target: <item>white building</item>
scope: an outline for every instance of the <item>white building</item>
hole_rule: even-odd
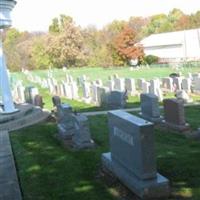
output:
[[[154,55],[159,57],[160,58],[160,62],[169,62],[187,60],[200,60],[200,29],[193,29],[189,30],[186,30],[182,31],[172,32],[157,34],[153,34],[143,39],[143,40],[139,43],[143,45],[145,54],[148,55]]]

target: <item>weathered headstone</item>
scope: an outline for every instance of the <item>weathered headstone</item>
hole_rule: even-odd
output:
[[[72,136],[75,132],[74,124],[73,120],[72,111],[72,107],[70,105],[66,104],[61,104],[57,105],[57,122],[58,134],[59,138],[66,140],[71,140],[72,138]]]
[[[130,78],[126,78],[125,81],[125,90],[127,90],[128,94],[132,95],[133,97],[136,93],[135,80]]]
[[[34,100],[35,96],[39,94],[38,89],[32,86],[28,86],[27,88],[26,86],[24,93],[25,91],[25,99],[27,103],[34,104]]]
[[[137,80],[137,85],[139,90],[142,90],[142,83],[146,81],[145,80],[144,78],[141,78]]]
[[[182,88],[182,77],[174,77],[173,80],[173,84],[175,91],[177,90],[181,90]]]
[[[137,195],[142,198],[146,199],[147,198],[167,197],[169,194],[169,182],[166,178],[161,175],[157,173],[156,164],[156,159],[154,143],[154,137],[153,124],[149,122],[137,117],[123,111],[118,110],[114,111],[108,112],[109,129],[110,142],[110,146],[111,152],[102,154],[102,163],[104,169],[111,172],[116,176],[132,191]]]
[[[110,91],[112,92],[108,92],[107,95],[107,102],[105,102],[107,108],[108,107],[110,109],[115,109],[124,108],[126,104],[127,98],[128,100],[127,94],[126,92],[114,91]]]
[[[164,77],[166,78],[162,78],[162,87],[167,90],[171,92],[173,92],[173,79],[169,77]]]
[[[184,78],[182,81],[182,89],[188,93],[192,92],[191,91],[192,82],[190,78]]]
[[[61,104],[61,100],[59,96],[53,96],[52,99],[53,106],[56,107]]]
[[[150,83],[149,82],[143,81],[142,84],[142,93],[149,93],[149,89]]]
[[[96,83],[93,83],[91,86],[91,99],[92,103],[97,104],[98,101],[97,96],[97,87],[98,87]]]
[[[107,100],[107,94],[109,91],[109,90],[107,87],[103,87],[97,86],[97,105],[98,105],[102,106],[106,104]]]
[[[113,80],[109,80],[108,82],[107,80],[107,86],[111,92],[112,91],[114,90],[114,84],[115,84]]]
[[[91,138],[91,136],[90,132],[88,119],[85,115],[81,114],[76,114],[78,115],[73,115],[74,130],[75,128],[74,135],[72,137],[73,147],[77,149],[91,148],[94,147],[94,142]]]
[[[36,95],[34,99],[34,105],[36,106],[40,106],[38,107],[43,108],[44,104],[43,99],[41,95]]]
[[[123,78],[115,78],[114,81],[114,89],[120,91],[125,91],[125,83]]]
[[[91,84],[88,82],[83,82],[83,97],[85,98],[89,98],[90,96],[90,88]]]
[[[174,99],[165,99],[163,100],[164,108],[164,120],[163,122],[170,128],[180,131],[188,130],[189,129],[189,125],[186,123],[185,118],[184,107],[183,102],[182,100]]]
[[[142,94],[140,95],[141,105],[141,115],[143,118],[153,122],[160,122],[162,119],[160,115],[160,111],[159,107],[158,98],[156,95],[152,94]]]
[[[195,79],[194,77],[194,92],[199,94],[200,92],[200,77],[196,77]]]
[[[186,92],[185,90],[180,90],[176,91],[176,94],[175,95],[177,99],[182,100],[183,100],[184,103],[189,103],[193,102],[193,101]]]
[[[70,85],[71,89],[71,93],[72,99],[78,99],[79,98],[78,91],[78,87],[76,82],[74,80],[73,83],[72,81]]]

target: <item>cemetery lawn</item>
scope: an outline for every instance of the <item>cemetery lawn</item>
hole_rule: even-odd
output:
[[[104,69],[99,67],[91,68],[87,67],[87,68],[70,69],[65,72],[61,69],[53,69],[53,76],[59,81],[64,80],[66,73],[72,75],[75,80],[80,76],[84,74],[92,80],[101,79],[105,83],[110,75],[117,74],[121,77],[132,78],[136,79],[141,78],[149,79],[157,77],[162,77],[169,76],[170,73],[177,72],[181,72],[184,76],[189,72],[195,72],[199,71],[199,67],[194,67],[182,68],[176,72],[174,69],[167,67],[152,67],[148,69],[144,68],[139,70],[130,71],[129,67],[123,67],[108,68]],[[23,80],[23,84],[26,86],[35,85],[39,90],[39,92],[42,97],[45,104],[44,107],[46,109],[51,110],[53,106],[52,103],[52,96],[47,89],[41,88],[40,84],[30,82],[24,74],[20,72],[11,73],[14,80]],[[73,109],[79,112],[96,111],[106,110],[106,108],[98,107],[94,105],[75,100],[70,100],[63,97],[61,99],[63,103],[67,103],[71,105]],[[139,101],[139,97],[135,96],[136,97],[129,97],[126,108],[130,108],[137,107],[140,105]],[[38,76],[43,77],[47,77],[47,70],[37,70],[31,72]],[[200,95],[193,97],[194,101],[200,101]],[[173,95],[168,94],[167,97],[172,97]]]
[[[56,125],[53,121],[40,124],[18,131],[11,133],[11,140],[21,186],[23,193],[24,200],[80,200],[117,200],[128,191],[123,187],[115,179],[108,181],[104,176],[100,176],[101,160],[101,153],[109,151],[108,131],[107,124],[107,118],[105,115],[89,117],[92,137],[95,141],[97,145],[96,149],[83,151],[75,151],[64,148],[55,137],[56,129]],[[200,141],[191,140],[176,134],[171,131],[166,131],[155,129],[156,141],[157,165],[158,172],[165,176],[169,179],[172,190],[172,194],[169,199],[172,200],[200,200]],[[195,106],[186,108],[186,120],[191,124],[192,128],[198,128],[200,119],[200,106]],[[134,200],[137,198],[128,194],[127,200]]]

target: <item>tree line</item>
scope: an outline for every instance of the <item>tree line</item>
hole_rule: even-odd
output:
[[[64,67],[101,66],[105,67],[116,66],[125,66],[129,64],[130,60],[134,59],[138,59],[140,63],[148,62],[146,61],[142,46],[138,45],[138,43],[141,39],[149,35],[156,33],[168,32],[196,28],[200,28],[200,11],[190,15],[184,13],[178,9],[174,9],[167,14],[154,15],[150,17],[130,17],[128,21],[120,20],[115,20],[101,29],[100,30],[93,26],[89,26],[85,28],[76,25],[71,16],[62,15],[58,18],[54,18],[47,33],[39,32],[20,32],[16,29],[13,28],[5,30],[3,34],[3,42],[8,64],[10,70],[15,71],[21,70],[23,68],[32,70],[33,69],[45,69],[51,67],[61,68]]]

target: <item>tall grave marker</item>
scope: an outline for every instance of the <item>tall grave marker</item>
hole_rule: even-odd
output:
[[[137,195],[142,198],[150,198],[165,197],[169,195],[169,182],[166,178],[161,175],[157,173],[156,166],[156,160],[154,142],[154,137],[153,124],[142,119],[120,110],[115,111],[111,111],[108,113],[109,129],[110,142],[110,146],[111,152],[102,154],[102,161],[104,169],[108,170],[118,177],[127,187]]]

